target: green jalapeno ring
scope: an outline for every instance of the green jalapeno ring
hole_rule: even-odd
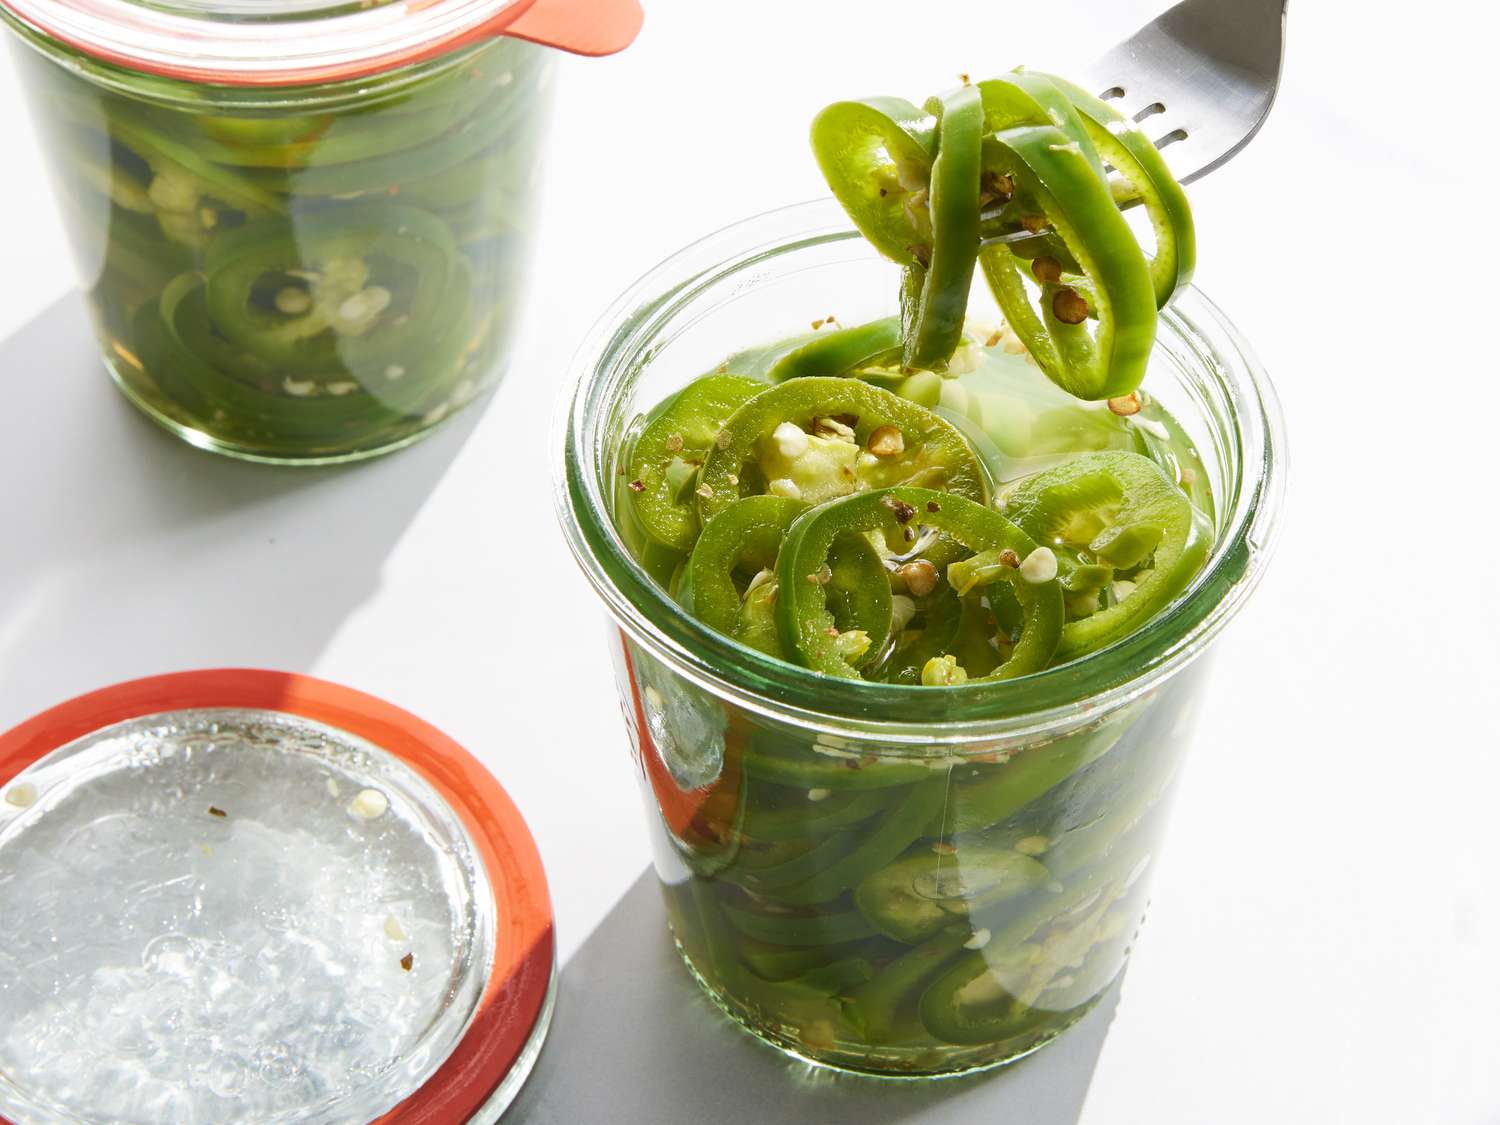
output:
[[[859,845],[863,834],[852,828],[833,833],[813,842],[807,849],[780,862],[745,874],[742,884],[759,896],[778,900],[787,889],[832,869]]]
[[[771,496],[753,496],[738,501],[706,522],[688,559],[681,599],[685,609],[709,627],[774,656],[781,656],[781,648],[773,628],[769,636],[745,629],[742,614],[744,596],[734,579],[735,571],[747,567],[767,571],[772,570],[787,528],[807,506],[800,501]]]
[[[857,679],[859,671],[841,656],[829,630],[834,625],[823,586],[817,581],[834,540],[841,535],[884,530],[914,522],[937,529],[970,550],[1011,549],[1023,560],[1037,547],[1025,532],[991,509],[953,494],[912,487],[898,487],[848,496],[807,511],[794,522],[787,535],[777,567],[781,593],[777,606],[785,646],[809,667],[825,674]],[[1043,669],[1051,659],[1063,627],[1062,593],[1055,579],[1045,582],[1022,582],[1016,590],[1023,599],[1023,631],[1014,644],[1011,659],[990,675],[990,679],[1010,678]]]
[[[979,979],[993,974],[992,963],[1014,950],[1042,928],[1088,901],[1112,883],[1125,881],[1141,857],[1127,853],[1101,864],[1063,891],[1047,898],[994,931],[984,949],[962,953],[943,968],[922,993],[919,1005],[921,1019],[928,1032],[941,1041],[956,1044],[987,1044],[1018,1034],[1056,1014],[1032,1009],[996,982],[994,1004],[973,1012],[966,996]]]
[[[364,205],[289,221],[269,218],[226,231],[211,240],[204,256],[208,308],[216,328],[234,343],[278,365],[301,371],[337,365],[344,348],[376,354],[398,351],[420,337],[430,340],[434,323],[464,318],[466,307],[444,306],[458,251],[450,229],[426,211],[396,205]],[[386,281],[385,299],[391,304],[357,335],[339,336],[336,326],[343,307],[321,316],[316,308],[296,316],[277,311],[261,311],[252,299],[260,286],[295,273],[318,272],[342,263],[363,263],[367,279]],[[352,292],[340,306],[362,299]]]
[[[962,604],[950,585],[945,584],[928,600],[928,604],[922,608],[923,628],[909,644],[893,649],[884,665],[877,672],[879,677],[893,683],[920,684],[922,670],[929,660],[949,652],[959,629],[962,617]]]
[[[983,503],[989,494],[985,472],[965,440],[951,425],[928,410],[879,387],[856,380],[833,377],[811,377],[792,380],[761,391],[734,411],[712,442],[700,473],[698,512],[705,522],[749,491],[754,478],[745,467],[753,462],[759,443],[769,441],[779,425],[790,422],[809,427],[818,418],[851,417],[854,446],[864,452],[876,430],[889,426],[901,431],[902,451],[892,456],[874,457],[856,479],[838,483],[848,492],[860,485],[878,488],[914,480],[932,484]]]
[[[287,204],[282,196],[249,178],[204,158],[192,149],[153,129],[116,107],[105,109],[109,136],[131,150],[156,173],[169,170],[199,182],[204,195],[220,200],[252,216],[267,214],[287,214]]]
[[[780,888],[769,894],[775,901],[789,905],[813,905],[834,899],[897,858],[917,839],[928,820],[942,808],[947,792],[947,778],[939,773],[910,788],[871,831],[849,830],[829,839],[823,846],[830,861],[821,863],[804,879],[788,887]]]
[[[901,346],[901,327],[899,318],[891,317],[847,328],[819,331],[803,339],[777,356],[766,369],[766,380],[771,383],[780,383],[792,379],[811,376],[841,376],[883,358]]]
[[[956,921],[968,918],[974,910],[1021,897],[1044,887],[1053,880],[1044,864],[1005,845],[987,840],[971,840],[937,853],[930,844],[919,843],[893,862],[867,876],[854,890],[854,905],[878,932],[903,944],[916,945]]]
[[[1070,287],[1053,281],[1042,285],[1043,314],[1036,313],[1016,256],[1003,246],[984,250],[980,259],[1002,312],[1051,380],[1078,398],[1100,399],[1129,394],[1140,384],[1155,336],[1156,316],[1155,292],[1144,255],[1104,180],[1097,176],[1083,148],[1054,126],[1021,126],[998,133],[993,139],[1006,158],[1006,171],[1037,206],[1082,269],[1093,299],[1088,312],[1099,324],[1091,337],[1083,324],[1062,321],[1053,306],[1057,296]]]
[[[1191,209],[1186,193],[1169,169],[1160,151],[1137,125],[1122,116],[1107,103],[1071,83],[1052,75],[1046,77],[1074,103],[1094,146],[1118,172],[1147,211],[1156,239],[1155,253],[1148,259],[1158,309],[1165,308],[1177,293],[1190,284],[1196,263],[1196,238]]]
[[[261,390],[209,365],[181,344],[166,324],[163,309],[153,300],[138,311],[134,331],[143,371],[160,384],[167,397],[198,415],[222,411],[245,437],[264,445],[284,443],[291,449],[301,449],[311,442],[337,442],[345,432],[362,432],[371,427],[394,427],[410,419],[363,395],[298,399]]]
[[[944,929],[920,944],[910,948],[884,967],[871,981],[851,990],[842,1007],[845,1016],[867,1042],[880,1043],[894,1041],[899,1011],[907,1000],[942,970],[953,957],[961,953],[973,933],[966,924],[958,924]]]
[[[699,535],[700,523],[692,483],[700,474],[699,466],[723,426],[739,407],[765,389],[763,384],[736,374],[714,374],[695,380],[662,407],[637,437],[625,469],[635,513],[646,533],[664,545],[680,551],[691,551]],[[704,521],[729,505],[725,504],[705,515]]]
[[[1111,545],[1101,539],[1101,532],[1137,528],[1150,530],[1160,538],[1151,554],[1152,566],[1138,575],[1133,589],[1123,600],[1064,626],[1058,652],[1060,659],[1075,659],[1128,635],[1184,590],[1205,561],[1213,536],[1209,521],[1153,461],[1139,454],[1122,451],[1087,453],[1022,481],[1005,496],[1006,513],[1041,542],[1107,551]],[[1109,519],[1097,516],[1102,509]]]
[[[868,955],[874,943],[867,940],[801,948],[784,949],[747,939],[740,945],[739,955],[752,972],[767,982],[796,986],[795,982],[806,983],[808,971],[818,969],[828,969],[853,957],[861,958],[869,966]]]
[[[811,138],[814,154],[827,183],[861,233],[885,256],[905,266],[916,261],[912,248],[926,242],[925,234],[914,225],[908,205],[913,195],[926,188],[936,145],[933,118],[902,99],[883,97],[834,103],[819,113],[812,125]]]
[[[771,944],[786,946],[822,946],[868,938],[876,935],[876,931],[858,910],[823,911],[813,914],[765,913],[737,907],[724,903],[721,910],[734,928],[745,936]]]
[[[357,160],[292,169],[271,167],[244,169],[238,178],[255,186],[257,190],[281,192],[303,197],[328,197],[357,193],[384,192],[414,176],[423,178],[451,171],[489,149],[512,132],[508,118],[515,111],[510,99],[479,103],[472,114],[448,129],[427,129],[428,139],[413,147]]]
[[[927,826],[925,836],[942,839],[979,832],[1001,823],[1048,794],[1109,752],[1124,732],[1121,724],[1107,724],[1040,746],[1029,747],[1004,763],[971,769],[972,776],[955,776],[952,798],[941,815]]]
[[[746,774],[754,779],[803,790],[826,789],[836,793],[848,790],[885,790],[919,784],[932,776],[932,771],[921,761],[876,758],[872,760],[851,755],[807,749],[804,743],[789,746],[777,744],[766,731],[752,737],[744,751],[742,764]]]
[[[938,120],[938,150],[932,167],[928,206],[932,232],[929,257],[906,268],[921,280],[904,283],[902,292],[914,307],[903,313],[903,365],[910,369],[945,369],[961,340],[978,253],[980,178],[984,108],[978,89],[967,85],[927,104]]]
[[[769,786],[761,785],[747,797],[745,817],[740,830],[742,835],[755,842],[773,842],[829,832],[864,822],[886,808],[891,795],[879,789],[841,791],[815,803],[808,800],[806,790],[777,787],[783,797],[780,801],[768,794]]]
[[[1094,147],[1084,117],[1070,96],[1049,76],[1022,67],[1000,77],[983,81],[977,84],[985,109],[984,131],[988,136],[1016,126],[1047,125],[1060,129],[1070,141],[1077,143],[1098,179],[1103,180],[1106,174],[1102,160]]]
[[[825,591],[837,638],[833,638],[849,662],[858,667],[868,666],[882,656],[892,631],[894,621],[893,600],[889,577],[879,554],[867,538],[854,535],[839,538],[830,548],[827,564],[829,571]],[[779,621],[774,621],[775,627],[780,635]]]

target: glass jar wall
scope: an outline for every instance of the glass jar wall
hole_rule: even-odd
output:
[[[502,371],[526,259],[528,207],[544,120],[551,51],[516,39],[493,39],[387,72],[308,86],[219,85],[130,71],[81,54],[12,19],[14,51],[47,152],[107,366],[126,395],[149,415],[194,444],[250,459],[311,463],[363,458],[410,442],[494,385]]]

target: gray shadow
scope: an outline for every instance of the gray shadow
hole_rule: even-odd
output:
[[[805,1066],[762,1043],[720,1014],[689,976],[671,942],[654,873],[645,872],[562,970],[552,1029],[535,1071],[504,1120],[531,1125],[575,1125],[580,1122],[712,1122],[716,1125],[762,1125],[773,1120],[831,1125],[918,1122],[934,1125],[980,1121],[1026,1125],[1076,1125],[1118,998],[1118,983],[1092,1013],[1058,1041],[1016,1067],[975,1077],[928,1082],[899,1082],[864,1079]]]
[[[0,435],[0,728],[79,691],[132,677],[195,667],[241,664],[300,670],[308,668],[349,613],[378,589],[382,563],[468,438],[483,409],[470,409],[409,450],[362,465],[322,469],[287,469],[242,463],[195,449],[148,421],[112,387],[99,357],[80,293],[58,301],[0,346],[0,371],[7,393]]]

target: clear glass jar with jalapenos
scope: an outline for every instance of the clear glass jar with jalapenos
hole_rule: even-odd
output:
[[[362,458],[407,444],[483,393],[500,378],[521,290],[553,52],[524,39],[514,17],[568,7],[572,1],[450,0],[424,5],[138,3],[134,0],[4,0],[3,10],[83,276],[106,363],[122,391],[149,416],[199,446],[259,461],[318,463]],[[635,0],[611,0],[626,16],[618,43],[598,42],[589,49],[624,46]]]
[[[1225,317],[1190,285],[1193,228],[1180,189],[1126,123],[1068,84],[1024,72],[937,98],[923,110],[891,98],[829,107],[813,127],[814,149],[837,199],[751,219],[680,253],[624,295],[583,348],[563,438],[558,507],[574,553],[614,619],[618,685],[647,802],[670,925],[689,968],[724,1011],[773,1045],[815,1063],[900,1077],[951,1074],[1010,1062],[1048,1042],[1088,1012],[1118,976],[1144,913],[1149,874],[1190,735],[1208,647],[1260,578],[1278,520],[1284,457],[1278,409],[1263,372]],[[1149,253],[1131,231],[1122,202],[1153,228]]]

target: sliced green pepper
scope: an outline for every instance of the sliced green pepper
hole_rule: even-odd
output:
[[[819,113],[812,124],[812,150],[830,188],[860,231],[882,254],[903,265],[917,262],[917,248],[929,241],[914,200],[927,190],[936,143],[934,118],[910,103],[893,97],[834,103]]]
[[[807,790],[886,789],[918,783],[932,776],[932,771],[920,761],[885,758],[866,760],[856,756],[821,753],[806,748],[806,742],[786,744],[772,738],[768,732],[762,731],[752,738],[745,752],[743,763],[746,773],[760,780]]]
[[[954,956],[962,951],[972,932],[966,924],[957,924],[942,930],[889,963],[869,982],[851,990],[843,1007],[844,1015],[868,1042],[878,1043],[895,1039],[899,1011],[905,1001],[941,971]]]
[[[933,413],[890,392],[856,380],[831,377],[807,377],[764,389],[731,414],[708,449],[697,490],[699,515],[706,521],[741,497],[763,488],[775,492],[778,480],[799,492],[799,498],[814,504],[864,488],[880,488],[909,482],[943,489],[984,502],[988,489],[983,469],[961,435]],[[869,448],[878,430],[892,436],[891,453],[878,454]]]
[[[893,627],[893,599],[888,575],[874,546],[862,536],[852,535],[837,539],[830,548],[827,559],[828,579],[824,586],[829,611],[838,637],[830,638],[846,660],[854,666],[865,667],[882,656]]]
[[[964,776],[964,770],[958,770],[950,800],[940,816],[926,828],[926,836],[949,839],[956,835],[981,831],[1008,818],[1108,752],[1124,729],[1111,723],[1097,729],[1070,736],[1042,746],[1031,747],[1003,764],[973,768],[974,776]]]
[[[1092,147],[1085,123],[1073,101],[1047,76],[1020,67],[1008,74],[977,83],[985,111],[984,130],[987,136],[1014,127],[1028,125],[1051,125],[1063,131],[1070,140],[1077,143],[1096,174],[1102,179],[1105,174],[1103,163]]]
[[[958,919],[967,918],[973,910],[1021,896],[1046,886],[1053,878],[1041,863],[1006,846],[976,840],[936,850],[929,844],[920,844],[899,859],[864,879],[855,890],[854,900],[862,915],[882,934],[906,944],[918,944]]]
[[[1205,561],[1213,535],[1207,520],[1155,463],[1136,453],[1109,451],[1082,455],[1019,483],[1005,495],[1005,512],[1038,541],[1070,548],[1109,566],[1127,571],[1129,590],[1111,604],[1064,626],[1058,656],[1069,660],[1104,647],[1135,630],[1185,589]]]
[[[792,905],[809,905],[832,900],[896,858],[916,840],[927,821],[941,809],[947,790],[947,778],[938,776],[911,788],[874,830],[862,834],[852,831],[833,838],[841,841],[838,849],[829,846],[829,853],[837,855],[804,880],[774,893],[777,901]],[[853,847],[843,848],[843,843],[852,843]]]
[[[1023,260],[1005,246],[989,247],[980,260],[1003,314],[1046,374],[1063,389],[1082,399],[1102,399],[1128,394],[1140,384],[1155,336],[1156,305],[1150,272],[1140,247],[1086,149],[1055,126],[1017,126],[994,135],[995,170],[1011,178],[1036,215],[1053,229],[1079,267],[1079,276],[1058,271],[1055,276],[1030,273],[1040,287],[1040,312],[1034,307],[1028,280],[1023,279]],[[1089,332],[1088,319],[1097,321],[1097,330]]]
[[[914,685],[920,683],[921,673],[928,661],[950,651],[962,620],[962,603],[949,584],[941,587],[919,607],[922,626],[914,640],[895,649],[886,665],[881,670],[881,675],[890,682]]]
[[[867,365],[875,364],[899,354],[901,343],[901,326],[899,318],[891,317],[852,327],[820,331],[777,355],[766,371],[766,378],[773,383],[810,376],[841,376]]]
[[[416,380],[375,395],[354,383],[348,393],[297,397],[279,392],[282,381],[271,368],[256,368],[255,357],[237,354],[231,345],[211,333],[203,287],[195,274],[184,274],[166,287],[159,300],[143,305],[133,325],[143,367],[161,386],[164,393],[195,415],[218,411],[233,420],[233,432],[268,449],[309,450],[325,444],[336,447],[340,441],[375,427],[390,426],[427,408],[435,394],[443,394],[440,380]],[[341,377],[336,371],[324,378],[330,382]]]
[[[903,285],[903,363],[906,368],[944,369],[960,343],[978,254],[980,175],[984,109],[978,89],[968,85],[927,104],[937,117],[939,148],[932,168],[928,207],[931,229],[930,247],[906,268],[908,275]]]
[[[913,523],[936,528],[971,551],[1008,549],[1024,560],[1036,546],[1022,530],[990,509],[956,495],[907,486],[857,494],[811,509],[794,522],[786,538],[777,567],[781,593],[777,606],[784,646],[815,671],[855,679],[860,673],[839,651],[836,624],[828,607],[822,576],[831,546],[841,536],[898,529]],[[1022,604],[1024,621],[1020,637],[1015,640],[1011,657],[989,678],[1010,678],[1045,668],[1053,655],[1063,626],[1062,592],[1055,580],[1034,583],[1017,578],[1016,593]]]
[[[708,626],[772,656],[780,656],[782,651],[774,627],[768,632],[755,628],[755,617],[745,614],[743,588],[757,572],[772,570],[787,528],[806,506],[800,501],[770,496],[753,496],[739,500],[705,523],[687,563],[682,600],[686,610]],[[745,581],[736,581],[736,576],[748,570]]]
[[[984,948],[958,956],[923,992],[919,1007],[923,1024],[934,1037],[953,1044],[994,1043],[1034,1027],[1039,1013],[1029,1005],[1035,996],[1017,996],[1001,980],[1050,979],[1049,971],[1061,970],[1068,963],[1053,964],[1057,951],[1025,944],[1035,933],[1089,904],[1111,885],[1127,877],[1136,857],[1132,856],[1101,865],[1061,893],[1049,897],[993,933]],[[1069,927],[1084,932],[1113,904],[1107,895],[1080,920],[1069,919]]]
[[[732,417],[740,406],[764,389],[763,384],[735,374],[705,376],[688,385],[645,426],[633,447],[626,470],[627,486],[632,493],[634,512],[648,535],[665,545],[681,551],[691,550],[701,529],[693,487],[701,465],[726,419]],[[726,503],[704,517],[729,507]]]
[[[1105,102],[1076,85],[1054,76],[1045,77],[1069,98],[1078,111],[1095,149],[1112,165],[1146,209],[1156,240],[1155,252],[1148,258],[1158,309],[1163,308],[1191,282],[1196,262],[1196,238],[1191,210],[1185,191],[1169,170],[1159,150],[1136,124],[1126,119]]]
[[[762,788],[747,803],[747,811],[741,830],[745,836],[757,841],[774,841],[804,837],[814,832],[823,833],[863,822],[883,810],[890,801],[888,794],[880,789],[856,790],[832,794],[820,802],[809,802],[805,791],[778,787],[783,795],[779,801]]]
[[[204,264],[207,307],[215,329],[235,345],[290,374],[322,370],[340,365],[358,371],[421,358],[413,352],[430,346],[435,324],[461,319],[468,310],[453,306],[450,286],[458,251],[449,228],[425,210],[376,205],[303,218],[294,223],[270,218],[217,235],[206,249]]]
[[[812,914],[764,913],[742,909],[725,904],[722,910],[736,930],[748,937],[771,944],[786,946],[821,946],[841,943],[874,936],[877,931],[860,912],[853,910]]]
[[[741,948],[741,957],[754,973],[764,980],[776,983],[786,982],[802,976],[811,970],[825,968],[859,952],[861,943],[841,943],[834,945],[789,949],[757,947]]]

